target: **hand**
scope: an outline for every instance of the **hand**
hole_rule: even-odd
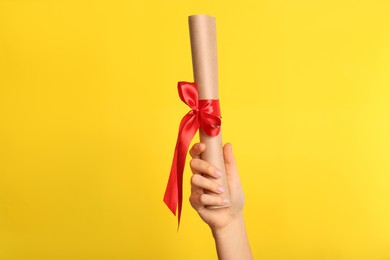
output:
[[[224,196],[224,192],[222,188],[215,180],[221,177],[219,169],[204,160],[200,159],[201,153],[205,151],[206,147],[205,143],[196,143],[190,150],[190,155],[193,158],[190,163],[191,169],[193,174],[191,180],[191,191],[190,202],[192,206],[198,213],[203,220],[205,222],[209,225],[213,233],[221,231],[234,222],[242,217],[242,212],[244,204],[244,196],[234,156],[232,152],[232,145],[228,143],[223,148],[224,157],[227,181],[230,194],[230,200]],[[228,205],[228,207],[213,209],[206,206],[215,206]],[[219,195],[214,195],[209,192],[218,194]]]

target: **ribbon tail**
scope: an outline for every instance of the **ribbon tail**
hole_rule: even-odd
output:
[[[179,140],[177,140],[176,147],[175,146],[174,156],[172,164],[169,178],[164,197],[164,201],[167,206],[176,217],[176,212],[178,200],[178,189],[177,180],[178,178],[177,167],[175,167],[177,164],[178,150],[178,146]]]
[[[183,175],[185,164],[187,152],[192,139],[199,127],[198,114],[194,114],[192,110],[186,115],[184,116],[180,124],[179,131],[172,164],[169,178],[164,197],[164,202],[176,217],[176,209],[177,211],[178,221],[178,225],[180,225],[181,212],[182,208],[182,189]]]

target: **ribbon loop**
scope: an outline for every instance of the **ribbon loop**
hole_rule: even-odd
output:
[[[208,136],[216,136],[220,133],[221,120],[219,104],[219,100],[215,99],[199,100],[197,87],[195,83],[185,82],[178,82],[178,91],[181,100],[188,105],[191,109],[182,119],[179,127],[179,131],[175,149],[169,178],[164,197],[164,202],[175,216],[178,212],[178,224],[180,224],[182,205],[182,188],[183,174],[185,166],[186,157],[192,138],[200,127]]]

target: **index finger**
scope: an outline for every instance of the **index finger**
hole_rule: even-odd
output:
[[[205,151],[206,147],[207,146],[203,143],[197,143],[193,145],[189,152],[191,157],[194,158],[200,158],[201,153]]]

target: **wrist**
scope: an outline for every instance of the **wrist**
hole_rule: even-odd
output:
[[[235,217],[228,224],[221,228],[211,230],[213,234],[215,241],[218,255],[218,259],[225,260],[234,260],[238,259],[243,260],[253,260],[253,256],[251,251],[247,234],[245,226],[244,217],[242,212]]]
[[[230,235],[235,234],[239,231],[245,231],[245,224],[244,217],[242,212],[240,212],[233,218],[232,218],[231,222],[226,225],[222,227],[214,228],[212,228],[212,233],[214,238],[216,239],[220,239],[222,238],[232,236]]]

